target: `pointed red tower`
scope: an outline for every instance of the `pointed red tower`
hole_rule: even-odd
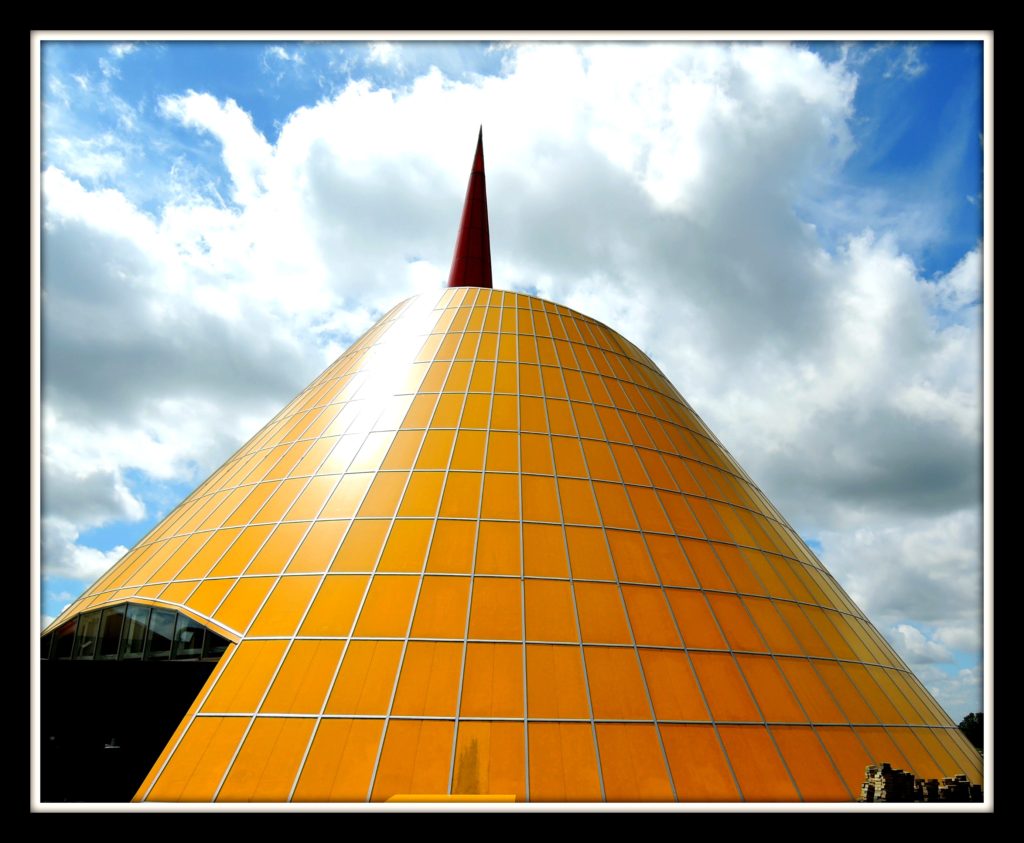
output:
[[[474,161],[470,177],[447,287],[477,287],[492,288],[492,278],[486,193],[481,127]]]

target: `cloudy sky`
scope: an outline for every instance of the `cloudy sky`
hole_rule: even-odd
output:
[[[47,42],[41,45],[42,211],[42,616],[51,619],[395,302],[446,280],[478,126],[484,125],[495,285],[551,298],[608,323],[647,351],[955,717],[981,708],[982,220],[982,49],[980,43],[537,43]]]

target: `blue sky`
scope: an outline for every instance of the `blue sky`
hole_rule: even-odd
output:
[[[982,46],[980,42],[606,45],[521,43],[47,42],[42,44],[43,292],[43,617],[53,617],[395,301],[445,277],[477,124],[485,124],[496,286],[538,293],[606,321],[649,353],[956,717],[980,707],[980,332],[982,215]]]

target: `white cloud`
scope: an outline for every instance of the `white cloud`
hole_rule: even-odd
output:
[[[949,663],[953,661],[952,655],[948,649],[936,641],[927,637],[922,631],[908,624],[898,624],[890,630],[890,639],[894,644],[902,657],[912,665],[916,665],[932,663]]]
[[[115,63],[104,57],[99,57],[98,64],[102,75],[107,78],[120,78],[121,74],[119,66]]]
[[[891,60],[884,75],[888,77],[901,76],[912,79],[920,76],[927,71],[927,65],[921,61],[918,45],[907,45],[900,50],[899,55]]]
[[[137,44],[125,42],[112,45],[109,49],[110,54],[114,56],[115,58],[120,59],[129,54],[136,52],[138,48]]]
[[[44,517],[42,521],[42,552],[46,561],[46,575],[53,577],[64,577],[87,581],[91,581],[96,579],[127,552],[128,548],[120,545],[104,552],[95,548],[78,544],[79,532],[73,524],[58,518]]]
[[[189,91],[186,95],[161,98],[160,106],[163,113],[180,121],[183,125],[209,132],[222,143],[224,162],[233,180],[235,201],[243,205],[249,204],[263,192],[263,175],[270,162],[273,150],[263,136],[255,129],[251,117],[231,98],[223,105],[210,95]]]
[[[958,723],[969,713],[983,711],[983,672],[980,666],[965,668],[949,673],[934,665],[922,665],[915,668],[915,673],[932,694],[941,702],[950,716]]]
[[[368,59],[372,62],[386,66],[392,66],[399,70],[402,66],[401,50],[400,47],[394,44],[386,42],[374,42],[369,45],[368,50]]]
[[[47,150],[50,158],[67,172],[73,175],[93,181],[118,174],[124,170],[126,161],[126,149],[122,142],[109,133],[86,139],[75,139],[59,136],[51,139]]]
[[[289,53],[286,49],[279,45],[274,45],[267,48],[265,57],[277,59],[283,61],[293,62],[297,64],[305,64],[305,59],[298,48]]]
[[[821,239],[814,214],[831,212],[821,186],[838,180],[853,148],[855,68],[788,45],[523,45],[510,50],[501,76],[453,80],[432,68],[396,91],[354,81],[332,98],[294,111],[271,144],[237,103],[192,91],[161,100],[162,115],[217,139],[235,207],[211,204],[208,175],[192,160],[179,162],[173,200],[149,214],[139,210],[120,191],[83,187],[71,166],[45,174],[44,365],[50,459],[65,461],[84,477],[131,468],[165,479],[200,479],[387,307],[447,275],[476,129],[484,123],[496,287],[534,290],[608,323],[649,353],[796,528],[822,542],[823,559],[880,627],[901,629],[901,646],[928,656],[976,647],[980,602],[980,249],[974,249],[941,278],[926,278],[906,252],[902,229],[856,224],[832,248]],[[372,45],[373,61],[401,61],[391,45]]]

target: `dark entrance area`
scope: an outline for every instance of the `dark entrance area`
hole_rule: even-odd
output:
[[[41,802],[126,802],[130,801],[216,665],[216,661],[87,661],[41,660]]]

